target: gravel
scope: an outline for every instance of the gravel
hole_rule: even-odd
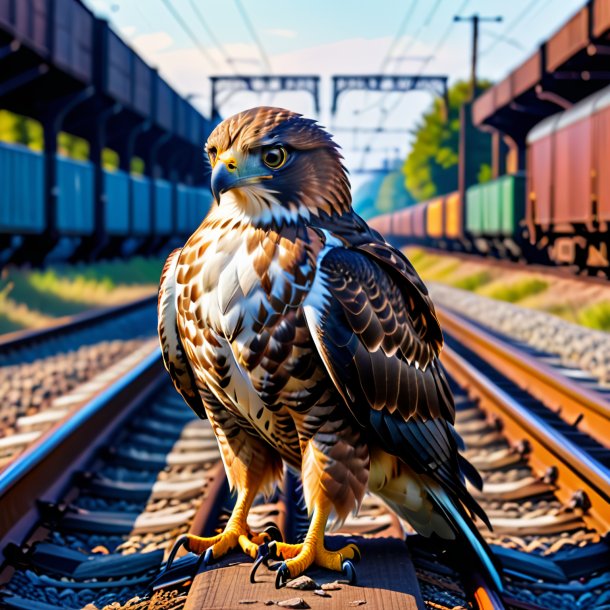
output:
[[[431,282],[429,286],[433,300],[437,303],[468,317],[493,330],[504,334],[514,340],[520,341],[537,350],[558,356],[564,366],[575,367],[587,372],[605,386],[610,386],[610,334],[602,331],[597,331],[564,321],[552,315],[474,294],[470,292]]]

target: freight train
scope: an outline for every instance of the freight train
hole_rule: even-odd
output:
[[[610,87],[606,87],[564,111],[542,120],[527,134],[527,172],[503,176],[488,182],[471,186],[462,198],[457,192],[432,199],[374,219],[369,222],[386,236],[401,242],[460,252],[466,252],[532,263],[569,265],[594,273],[609,273],[610,173]]]
[[[0,143],[0,264],[10,261],[38,264],[51,260],[87,259],[150,252],[166,246],[171,237],[183,241],[206,215],[212,196],[206,185],[203,145],[214,125],[173,88],[111,29],[106,21],[95,16],[80,0],[0,0],[0,108],[33,119],[41,125],[44,150],[40,153],[18,145]],[[57,155],[60,131],[87,141],[90,161],[79,162]],[[101,165],[104,148],[116,152],[118,171],[108,171]],[[133,158],[140,158],[145,176],[131,174]]]
[[[54,224],[60,236],[54,258],[68,258],[82,240],[100,232],[108,238],[106,250],[124,254],[173,238],[183,239],[195,230],[210,207],[212,196],[208,189],[130,174],[122,171],[103,170],[104,206],[101,231],[95,225],[93,182],[94,165],[90,162],[76,161],[57,155],[56,162],[58,185]],[[34,152],[23,146],[0,143],[0,237],[3,241],[2,253],[5,259],[10,259],[26,236],[33,237],[44,234],[47,224],[44,201],[45,185],[42,154]]]

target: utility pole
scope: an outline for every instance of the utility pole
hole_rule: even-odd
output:
[[[454,22],[466,22],[470,21],[472,25],[472,39],[471,74],[471,101],[473,101],[477,94],[477,65],[478,47],[479,25],[480,22],[500,22],[503,20],[502,16],[486,17],[482,17],[477,13],[468,17],[454,16]]]

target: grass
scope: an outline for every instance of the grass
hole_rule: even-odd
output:
[[[480,271],[458,279],[450,283],[454,287],[474,292],[491,281],[491,277],[489,273],[485,271]]]
[[[451,278],[459,269],[460,265],[459,261],[452,261],[448,260],[436,265],[433,269],[430,269],[426,275],[427,279],[433,281],[447,281],[451,283]]]
[[[610,301],[602,301],[584,308],[579,311],[577,315],[578,323],[593,329],[606,331],[610,331]]]
[[[548,282],[535,278],[525,278],[508,284],[502,283],[495,283],[477,291],[480,294],[499,300],[515,303],[523,300],[528,297],[539,294],[547,289],[549,285]]]
[[[162,266],[162,259],[133,258],[128,261],[109,261],[92,264],[66,265],[56,265],[43,270],[33,270],[9,268],[3,271],[0,286],[0,332],[8,332],[25,328],[34,328],[51,324],[54,318],[75,314],[91,308],[117,304],[153,293],[157,287]]]
[[[583,290],[577,285],[570,287],[569,283],[557,283],[546,277],[518,271],[509,273],[504,269],[487,266],[483,268],[477,262],[465,262],[449,255],[432,254],[423,250],[414,248],[407,251],[408,256],[425,282],[437,282],[505,302],[517,303],[521,306],[549,313],[569,322],[597,330],[610,332],[610,283],[607,289]]]

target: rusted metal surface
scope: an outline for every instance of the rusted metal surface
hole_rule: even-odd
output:
[[[494,87],[495,91],[495,107],[501,107],[509,104],[513,96],[512,83],[512,79],[509,77],[501,81]]]
[[[610,32],[610,0],[595,0],[593,4],[593,28],[592,26],[593,35],[597,37],[607,36]]]
[[[530,228],[530,233],[533,234],[535,224],[546,228],[552,222],[553,212],[552,208],[553,186],[553,135],[558,118],[554,116],[547,119],[539,124],[530,134],[528,138],[528,156],[526,217]]]
[[[603,136],[594,138],[594,144],[593,155],[594,167],[592,171],[592,178],[597,206],[597,216],[599,220],[608,223],[610,220],[610,173],[606,170],[608,162],[610,158],[610,92],[607,97],[600,99],[600,105],[605,104],[599,111],[594,114],[592,128],[594,134],[603,134]],[[608,19],[610,22],[610,2],[606,2],[608,13]]]
[[[527,59],[514,70],[510,75],[512,86],[512,94],[516,97],[535,86],[539,82],[542,77],[542,69],[541,52],[538,50]]]
[[[610,529],[610,481],[596,461],[585,455],[570,443],[566,437],[540,425],[506,396],[487,385],[477,371],[450,349],[445,349],[444,360],[450,373],[459,381],[476,388],[476,393],[484,398],[485,406],[502,417],[507,430],[517,438],[525,436],[532,445],[534,455],[541,465],[555,463],[561,468],[561,479],[566,485],[563,499],[578,489],[585,489],[593,504],[592,513],[597,526],[604,530]],[[543,364],[512,348],[469,324],[463,319],[442,309],[439,313],[442,325],[450,334],[474,351],[487,362],[548,406],[562,406],[561,415],[568,421],[573,422],[580,413],[586,415],[578,426],[605,445],[610,437],[610,405],[600,396],[576,386],[568,380],[560,377]]]
[[[495,95],[494,86],[485,92],[477,98],[472,107],[472,113],[473,123],[476,125],[480,125],[491,115],[492,115],[495,109]]]
[[[587,5],[577,13],[555,34],[548,41],[546,47],[546,67],[549,72],[555,70],[568,60],[574,54],[586,48],[589,42],[588,26],[589,18],[589,9]]]
[[[553,183],[553,219],[554,224],[569,223],[588,223],[592,217],[592,188],[591,172],[593,165],[592,153],[593,149],[592,143],[593,137],[591,116],[584,116],[575,122],[563,127],[561,119],[557,124],[557,131],[555,135]]]
[[[309,608],[330,610],[361,606],[372,609],[397,608],[408,610],[424,610],[425,606],[419,594],[419,586],[407,547],[403,541],[391,538],[366,539],[362,538],[349,538],[357,543],[362,553],[362,560],[357,567],[359,580],[357,585],[338,584],[336,589],[327,590],[325,598],[311,590],[302,590],[287,588],[275,589],[275,572],[260,570],[257,574],[257,583],[249,584],[250,562],[244,562],[240,556],[233,554],[216,566],[200,571],[194,580],[184,610],[197,610],[204,608],[211,610],[232,609],[243,607],[261,607],[296,598],[302,598]],[[309,576],[319,585],[335,582],[335,575],[320,571],[308,571]],[[340,547],[344,542],[333,536],[327,536],[327,546],[331,548]]]

